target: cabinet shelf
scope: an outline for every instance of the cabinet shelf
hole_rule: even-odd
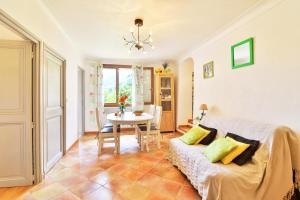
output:
[[[174,76],[171,74],[158,75],[160,74],[156,75],[156,95],[155,99],[156,105],[161,105],[162,107],[161,132],[166,132],[175,131],[175,102],[174,81]]]

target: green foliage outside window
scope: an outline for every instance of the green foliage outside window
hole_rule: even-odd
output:
[[[104,89],[104,102],[107,103],[116,103],[116,91],[114,87],[114,89],[110,88],[111,89]]]
[[[104,102],[107,103],[118,103],[117,99],[116,98],[116,75],[115,77],[116,72],[115,69],[104,69],[104,74],[103,84]],[[132,72],[130,68],[124,68],[126,69],[119,68],[119,90],[118,92],[119,96],[123,95],[127,95],[128,97],[127,101],[126,102],[130,104],[132,101]]]
[[[131,103],[132,101],[132,76],[128,76],[126,80],[127,81],[125,81],[121,83],[120,81],[119,86],[119,96],[123,95],[127,95],[128,96],[127,103]]]

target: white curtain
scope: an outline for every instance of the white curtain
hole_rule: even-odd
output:
[[[99,112],[100,125],[103,127],[105,122],[106,118],[104,110],[104,99],[102,83],[103,83],[103,66],[102,64],[98,64],[97,67],[97,81],[96,85],[97,91],[96,95],[97,101],[97,105]]]
[[[133,66],[132,69],[133,78],[132,81],[132,111],[135,112],[133,111],[143,110],[144,108],[143,89],[143,66]]]

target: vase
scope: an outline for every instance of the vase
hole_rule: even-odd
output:
[[[120,112],[123,114],[125,111],[125,106],[124,105],[120,105]]]

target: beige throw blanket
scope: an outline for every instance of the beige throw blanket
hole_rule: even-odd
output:
[[[296,133],[286,127],[276,127],[271,125],[238,119],[211,118],[207,118],[202,123],[207,126],[218,129],[218,135],[225,135],[228,131],[250,139],[260,140],[261,145],[251,161],[242,166],[239,166],[233,163],[226,165],[219,163],[210,163],[202,153],[203,149],[207,146],[201,145],[186,145],[177,138],[170,140],[169,159],[175,165],[186,175],[203,199],[214,200],[274,200],[291,199],[295,187],[299,189],[300,185],[300,140]],[[293,170],[296,170],[296,182],[293,184]]]

